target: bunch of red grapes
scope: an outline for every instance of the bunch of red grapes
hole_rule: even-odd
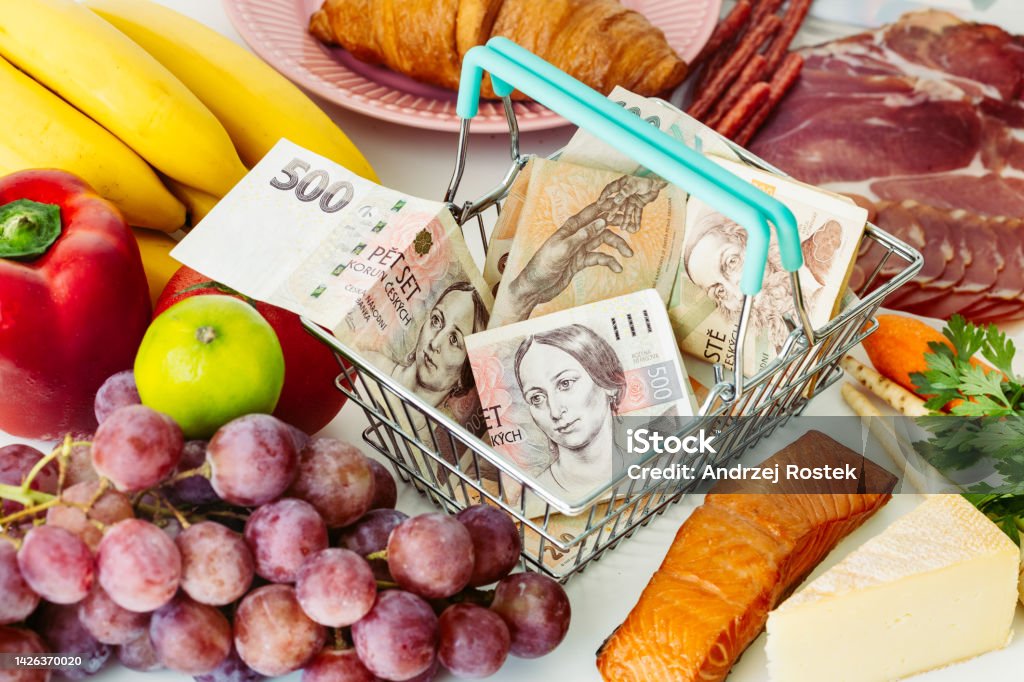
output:
[[[0,647],[0,652],[23,654],[52,653],[79,657],[82,663],[59,673],[79,680],[100,670],[112,654],[133,671],[168,669],[195,676],[200,682],[245,682],[302,670],[303,682],[371,682],[377,679],[431,681],[443,668],[460,677],[479,678],[496,673],[509,654],[530,659],[553,651],[568,631],[571,608],[562,586],[544,575],[511,572],[519,563],[521,540],[517,527],[502,510],[486,505],[471,506],[454,516],[434,512],[411,517],[395,509],[397,484],[384,467],[341,440],[312,438],[270,415],[250,414],[223,425],[209,441],[185,441],[175,421],[139,403],[130,372],[111,377],[96,397],[99,427],[90,443],[67,440],[49,456],[23,444],[0,448]],[[0,669],[0,681],[33,682],[50,680],[49,669]]]

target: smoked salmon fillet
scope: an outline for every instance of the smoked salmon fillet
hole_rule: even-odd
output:
[[[724,679],[737,658],[764,628],[768,612],[789,595],[841,539],[858,527],[889,500],[897,477],[820,432],[811,431],[761,464],[762,468],[779,466],[784,473],[787,464],[809,467],[828,465],[840,467],[849,464],[858,470],[857,480],[813,481],[732,481],[715,487],[680,528],[664,560],[625,621],[603,644],[597,655],[597,665],[606,682],[712,682]]]

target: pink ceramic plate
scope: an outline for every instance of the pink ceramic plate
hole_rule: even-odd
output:
[[[322,0],[222,0],[230,21],[253,50],[291,80],[330,101],[366,115],[409,126],[446,131],[458,131],[460,122],[455,112],[456,93],[419,83],[389,70],[360,62],[343,50],[325,47],[307,32],[308,18],[322,4]],[[707,40],[717,21],[722,0],[622,0],[624,5],[640,12],[665,33],[668,42],[683,59],[692,60]],[[536,103],[517,103],[513,106],[522,131],[549,129],[567,124],[564,119]],[[500,102],[483,102],[471,128],[474,133],[505,132],[507,126]]]

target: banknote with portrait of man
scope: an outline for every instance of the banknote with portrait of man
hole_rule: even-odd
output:
[[[747,230],[712,208],[693,195],[688,201],[685,234],[678,278],[669,305],[669,315],[683,351],[707,362],[733,367],[737,343],[736,332],[744,299],[740,287],[747,242]],[[797,273],[811,325],[816,329],[827,323],[838,311],[867,220],[867,211],[844,197],[745,165],[709,156],[727,170],[782,202],[792,211],[797,221],[804,263]],[[782,268],[777,238],[773,233],[761,291],[754,298],[749,329],[744,350],[744,374],[751,375],[768,365],[779,353],[793,327],[790,322],[801,324],[794,303],[790,274]]]

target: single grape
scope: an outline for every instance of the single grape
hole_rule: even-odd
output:
[[[47,648],[37,633],[26,628],[4,626],[0,624],[0,652],[7,654],[16,654],[29,655],[44,654],[48,652]],[[51,675],[49,670],[43,669],[22,668],[18,669],[10,668],[0,669],[0,679],[4,682],[49,682]]]
[[[508,515],[497,507],[482,504],[469,507],[456,514],[456,518],[468,529],[473,542],[474,554],[474,566],[469,585],[475,587],[490,584],[509,574],[520,560],[521,540],[517,526]]]
[[[438,619],[428,603],[419,596],[402,590],[388,590],[380,593],[376,603],[369,613],[351,627],[352,637],[359,657],[368,669],[376,675],[389,680],[407,680],[428,670],[435,658],[438,641]]]
[[[86,433],[84,434],[77,434],[72,438],[79,443],[72,445],[65,469],[65,489],[80,483],[98,481],[99,477],[92,465],[91,450],[91,443],[94,438],[94,434]]]
[[[440,641],[438,656],[442,665],[458,677],[481,678],[491,676],[499,670],[508,656],[511,640],[508,628],[500,616],[484,607],[460,602],[446,608],[439,618]]]
[[[26,535],[17,556],[19,569],[26,583],[44,599],[56,604],[74,604],[85,598],[93,584],[96,570],[95,560],[89,547],[77,536],[62,528],[44,525],[31,529]]]
[[[268,503],[282,495],[294,481],[297,471],[297,453],[291,431],[287,424],[269,415],[261,414],[250,414],[231,421],[217,431],[207,446],[207,460],[211,466],[210,483],[220,498],[235,505],[251,507]]]
[[[329,548],[312,555],[301,565],[297,575],[296,592],[299,603],[308,616],[317,623],[333,627],[343,627],[351,625],[367,614],[377,598],[377,586],[372,570],[366,560],[348,549]]]
[[[116,604],[99,585],[94,585],[92,591],[78,606],[78,617],[87,631],[99,641],[106,644],[121,645],[127,644],[147,633],[150,619],[149,614],[138,613],[124,609]]]
[[[169,484],[164,488],[168,500],[174,505],[211,505],[220,501],[209,480],[201,475],[193,475]],[[182,456],[176,469],[174,475],[199,468],[206,460],[206,454],[207,442],[202,440],[192,440],[186,442],[183,447]]]
[[[82,657],[82,666],[62,671],[62,675],[68,679],[79,680],[94,674],[102,668],[112,652],[110,646],[99,642],[87,631],[78,618],[77,607],[43,603],[30,619],[29,623],[49,645],[48,650],[55,654],[77,655]]]
[[[342,530],[338,542],[341,547],[349,549],[363,557],[386,549],[389,536],[393,529],[408,518],[408,514],[392,509],[375,509],[368,512],[354,524]],[[377,579],[390,581],[393,579],[389,571],[386,559],[372,559],[369,563]]]
[[[21,444],[12,444],[0,448],[0,483],[16,486],[21,486],[32,469],[44,456],[42,452],[30,446]],[[57,491],[58,469],[56,462],[50,462],[36,475],[30,487],[31,489],[52,494]],[[23,509],[23,505],[17,502],[0,499],[0,516],[6,516]]]
[[[371,502],[370,509],[396,508],[398,494],[396,481],[389,470],[382,464],[374,459],[367,457],[367,461],[372,471],[374,479],[374,496]]]
[[[148,627],[146,631],[137,638],[118,647],[116,652],[119,660],[123,665],[130,669],[141,672],[149,672],[159,670],[163,668],[158,659],[149,636]]]
[[[265,676],[252,670],[238,655],[233,645],[231,651],[218,667],[209,672],[194,677],[196,682],[258,682],[265,679]]]
[[[329,528],[343,527],[355,521],[369,510],[374,496],[374,477],[367,459],[358,449],[344,442],[328,438],[314,438],[299,454],[298,474],[289,491],[289,495],[306,501],[313,505],[323,517]]]
[[[299,569],[306,557],[326,548],[328,544],[327,529],[323,520],[313,506],[304,501],[290,498],[284,498],[273,503],[260,507],[249,518],[245,526],[244,537],[254,557],[256,574],[269,581],[279,583],[294,583]]]
[[[255,671],[268,676],[283,675],[301,668],[322,649],[326,638],[326,629],[308,618],[299,605],[294,588],[288,585],[266,585],[251,592],[242,599],[236,611],[234,621],[234,634],[236,650],[243,661]]]
[[[444,598],[455,594],[466,587],[472,575],[474,563],[473,543],[469,531],[457,519],[442,513],[427,513],[409,519],[403,522],[392,531],[387,544],[388,567],[396,582],[403,588],[427,598]]]
[[[311,436],[301,429],[290,424],[286,423],[292,436],[296,451],[297,452],[301,452],[309,443],[311,439]]]
[[[247,592],[254,578],[254,560],[248,547],[241,535],[216,522],[204,521],[192,525],[178,535],[175,541],[181,555],[182,563],[181,588],[197,602],[215,606],[223,606],[235,601]]]
[[[570,603],[562,586],[551,578],[540,574],[525,572],[507,576],[498,583],[491,607],[505,621],[511,635],[510,653],[520,658],[535,658],[545,655],[556,648],[564,638],[569,628],[571,613]]]
[[[196,602],[182,594],[154,612],[150,622],[149,635],[158,659],[162,665],[174,671],[195,675],[211,672],[225,660],[230,652],[232,641],[232,628],[226,617],[216,608]]]
[[[433,682],[441,673],[441,665],[438,657],[435,655],[429,666],[425,671],[406,680],[403,682]]]
[[[47,510],[46,519],[47,525],[61,527],[80,537],[92,551],[96,551],[103,536],[103,532],[95,521],[104,526],[110,526],[122,520],[134,517],[134,511],[130,499],[122,493],[112,489],[107,489],[97,496],[101,485],[98,481],[79,483],[65,489],[60,498],[69,504],[59,504]],[[87,514],[79,505],[85,505],[92,504]]]
[[[100,544],[97,558],[99,582],[112,600],[120,606],[132,611],[145,612],[154,610],[167,603],[177,591],[181,577],[181,556],[173,541],[160,529],[151,523],[137,519],[127,519],[116,524],[108,530]]]
[[[359,658],[355,649],[335,649],[327,647],[323,649],[316,657],[305,666],[301,678],[301,682],[377,682],[378,678],[371,672],[366,667]]]
[[[386,549],[388,537],[395,528],[410,517],[400,510],[392,509],[375,509],[368,512],[355,523],[340,530],[338,537],[338,541],[342,547],[349,549],[364,557],[369,554]]]
[[[19,622],[25,619],[38,606],[40,598],[24,579],[18,565],[17,552],[13,544],[0,538],[0,597],[0,626]]]
[[[118,490],[125,492],[135,492],[157,485],[174,470],[180,459],[184,442],[181,429],[172,418],[143,405],[132,405],[115,410],[98,428],[91,449],[93,466],[100,475],[110,480]]]
[[[141,404],[141,400],[136,385],[133,370],[125,370],[112,375],[106,379],[97,392],[94,403],[94,409],[97,423],[102,424],[110,414],[122,407]]]

